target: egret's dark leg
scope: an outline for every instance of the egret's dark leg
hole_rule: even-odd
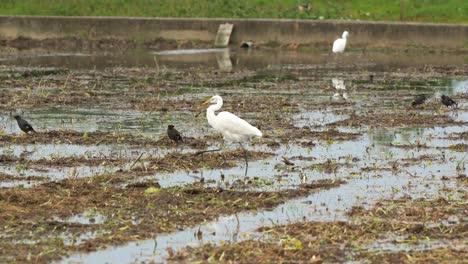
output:
[[[223,149],[224,145],[222,143],[221,146],[217,149],[208,150],[200,151],[197,152],[193,155],[199,155],[210,152],[214,152],[221,151]]]
[[[195,155],[199,155],[210,152],[215,152],[223,150],[220,148],[219,149],[215,149],[209,150],[199,151],[194,154]]]
[[[247,151],[239,141],[239,143],[240,147],[242,148],[244,152],[245,164],[246,164],[245,169],[245,176],[247,176],[248,166],[248,160]]]

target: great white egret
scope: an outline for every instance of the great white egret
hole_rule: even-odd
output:
[[[221,112],[216,115],[215,112],[221,109],[223,103],[223,99],[219,95],[215,95],[202,104],[212,104],[207,108],[206,115],[208,122],[212,127],[223,135],[224,140],[229,142],[238,143],[244,151],[244,155],[246,166],[245,174],[247,173],[248,163],[247,156],[247,152],[242,143],[247,141],[253,137],[262,137],[262,132],[257,128],[251,125],[246,121],[231,113],[226,111]],[[204,151],[203,153],[209,151]]]
[[[334,41],[332,49],[333,53],[340,53],[344,52],[346,45],[347,39],[348,33],[349,35],[348,31],[344,31],[342,35],[342,38],[337,39]]]

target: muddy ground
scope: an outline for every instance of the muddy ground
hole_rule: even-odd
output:
[[[460,56],[419,52],[415,58],[395,51],[382,59],[380,54],[357,51],[333,57],[325,53],[290,53],[234,50],[226,56],[226,51],[204,54],[156,55],[150,43],[136,54],[145,58],[140,61],[115,62],[125,57],[90,54],[35,52],[49,45],[19,40],[3,44],[14,52],[2,52],[4,64],[0,68],[0,262],[49,262],[53,260],[84,262],[140,261],[289,262],[343,262],[347,261],[422,262],[462,262],[466,257],[466,171],[468,68]],[[247,144],[249,165],[245,176],[244,152],[237,145],[223,144],[221,136],[208,126],[201,103],[215,93],[224,97],[223,109],[239,115],[261,130],[264,136]],[[22,134],[11,115],[20,113],[38,133]],[[174,124],[185,140],[175,145],[165,134],[168,124]],[[440,94],[447,94],[459,103],[456,109],[440,104]],[[424,105],[413,107],[410,103],[422,93],[429,98]],[[201,43],[183,44],[173,43],[165,48],[203,47]],[[219,148],[223,150],[197,155],[199,151]],[[99,60],[99,67],[91,66]]]

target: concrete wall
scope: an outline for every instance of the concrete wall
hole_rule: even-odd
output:
[[[105,38],[120,39],[132,39],[143,40],[159,38],[178,40],[189,40],[214,41],[219,23],[234,23],[234,29],[231,39],[232,45],[238,45],[241,41],[249,40],[259,43],[271,43],[288,44],[292,43],[329,45],[345,30],[350,31],[349,42],[350,47],[362,48],[367,47],[371,48],[378,47],[395,48],[407,46],[420,46],[436,48],[459,49],[466,49],[468,45],[468,25],[430,24],[414,23],[337,21],[253,19],[249,20],[225,19],[186,19],[152,18],[92,17],[58,17],[0,16],[0,39],[13,39],[19,37],[24,37],[36,39],[61,38],[75,36],[90,39],[101,39]]]

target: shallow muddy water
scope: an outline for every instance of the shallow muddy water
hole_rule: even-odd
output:
[[[174,229],[149,237],[139,234],[134,238],[125,238],[115,246],[108,241],[96,239],[117,232],[85,229],[112,226],[116,216],[100,212],[99,204],[107,201],[96,201],[96,207],[80,212],[63,212],[45,219],[63,224],[84,226],[84,230],[61,234],[66,242],[73,235],[74,245],[96,244],[99,249],[93,252],[81,249],[69,249],[68,258],[61,254],[52,256],[48,259],[64,263],[166,261],[174,252],[211,243],[215,245],[264,238],[257,228],[309,221],[325,221],[348,220],[347,212],[354,206],[371,207],[380,200],[406,196],[413,198],[451,197],[457,186],[452,180],[466,173],[468,73],[464,56],[449,53],[397,52],[350,52],[338,57],[320,51],[308,52],[263,49],[249,50],[207,49],[203,50],[137,51],[124,55],[56,53],[5,56],[1,59],[0,76],[3,80],[0,91],[4,97],[0,115],[0,187],[6,194],[16,188],[34,189],[44,183],[96,177],[103,174],[122,175],[120,182],[110,184],[117,189],[132,185],[153,183],[164,189],[199,184],[203,186],[249,193],[292,190],[321,179],[344,180],[343,184],[330,189],[317,189],[302,197],[288,200],[267,210],[240,211],[229,215],[220,215],[214,220],[184,224]],[[231,165],[223,154],[236,149],[238,145],[222,144],[222,139],[207,123],[199,104],[214,94],[222,94],[224,101],[223,109],[238,114],[262,130],[264,137],[246,146],[250,153],[247,177],[243,177],[245,165],[241,156]],[[170,156],[191,159],[191,154],[207,148],[213,149],[223,147],[217,160],[203,154],[203,162],[170,171],[180,160],[163,160]],[[22,135],[12,116],[15,112],[21,114],[39,133],[35,135]],[[174,124],[188,141],[177,145],[169,143],[165,135],[168,124]],[[458,102],[458,108],[448,108],[440,104],[440,94],[448,95]],[[411,102],[422,93],[430,99],[423,107],[412,107]],[[120,228],[120,232],[137,227],[146,219],[135,217],[129,224]],[[376,249],[401,251],[406,249],[384,244],[371,246]],[[52,131],[73,131],[65,137],[51,135]],[[103,140],[95,139],[92,133],[102,133]],[[5,259],[16,259],[14,253]],[[265,158],[254,153],[266,153]]]

